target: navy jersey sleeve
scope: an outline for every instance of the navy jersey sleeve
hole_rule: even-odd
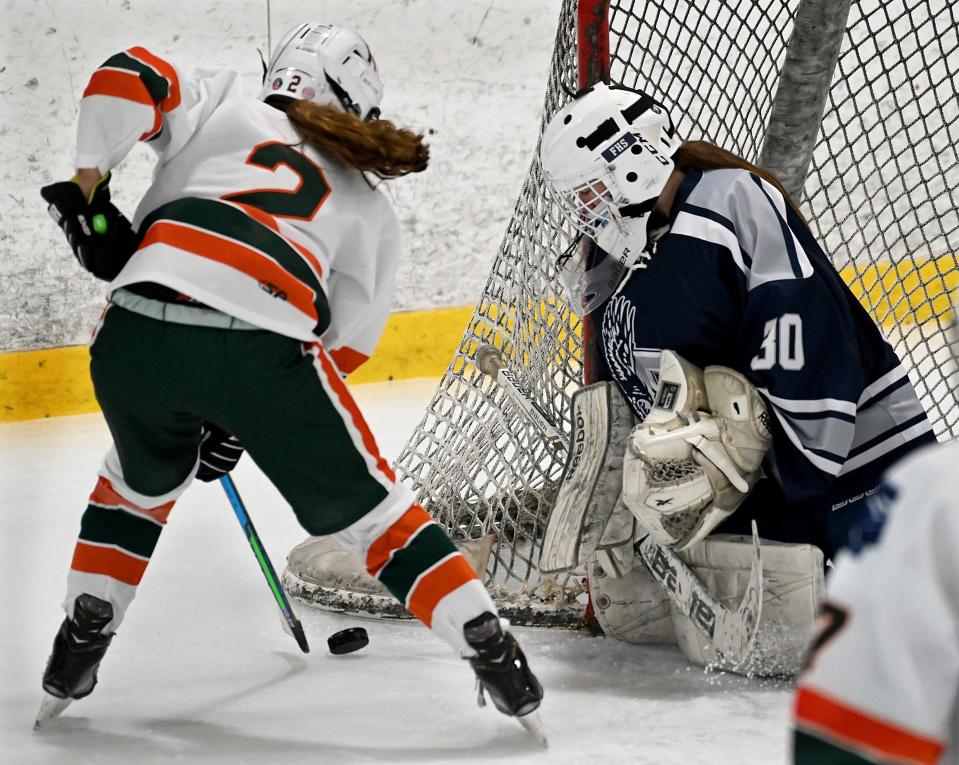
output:
[[[866,383],[861,355],[859,317],[852,309],[843,283],[803,223],[774,186],[752,174],[742,173],[730,189],[733,221],[742,251],[748,286],[737,342],[737,367],[754,383],[769,405],[774,439],[770,460],[787,498],[796,502],[827,490],[843,467],[855,438],[857,405]]]

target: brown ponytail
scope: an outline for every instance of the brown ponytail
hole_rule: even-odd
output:
[[[298,129],[305,140],[319,150],[356,169],[373,173],[382,178],[387,179],[425,170],[429,160],[429,148],[423,141],[422,135],[395,126],[392,122],[385,120],[365,121],[332,105],[315,103],[307,100],[294,100],[286,108],[287,116]]]
[[[804,219],[796,204],[775,175],[766,169],[753,164],[739,156],[706,141],[689,141],[683,143],[672,157],[677,168],[682,169],[689,167],[693,167],[704,170],[737,168],[746,170],[757,175],[767,181],[780,191],[787,202],[800,217]]]

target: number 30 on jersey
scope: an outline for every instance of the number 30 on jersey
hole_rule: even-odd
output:
[[[793,371],[802,369],[804,365],[804,357],[802,319],[797,313],[786,313],[781,316],[766,322],[764,328],[764,335],[760,351],[751,361],[750,368],[756,371],[769,370],[778,364],[784,370]]]

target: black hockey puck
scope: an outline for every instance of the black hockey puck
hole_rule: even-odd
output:
[[[355,627],[339,631],[329,636],[327,641],[330,652],[336,655],[351,653],[361,649],[369,644],[369,638],[365,629],[361,627]]]

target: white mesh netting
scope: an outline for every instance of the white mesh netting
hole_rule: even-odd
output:
[[[854,0],[802,201],[803,211],[837,267],[904,357],[940,438],[956,436],[955,355],[947,336],[952,319],[949,291],[959,286],[959,216],[957,212],[959,117],[959,10],[947,0]],[[499,346],[511,371],[532,392],[537,404],[568,432],[569,396],[583,381],[581,322],[567,309],[554,280],[553,262],[572,240],[545,192],[538,161],[534,159],[484,290],[461,343],[428,408],[397,462],[398,473],[413,485],[421,502],[456,540],[494,536],[485,579],[505,613],[517,623],[580,624],[585,603],[579,572],[554,580],[541,577],[536,568],[544,525],[563,466],[564,453],[553,450],[539,431],[471,361],[479,344]],[[758,158],[799,0],[679,2],[611,2],[608,15],[611,81],[644,89],[671,108],[684,138],[705,138],[756,162]],[[559,22],[540,128],[578,87],[577,0],[565,0]]]

